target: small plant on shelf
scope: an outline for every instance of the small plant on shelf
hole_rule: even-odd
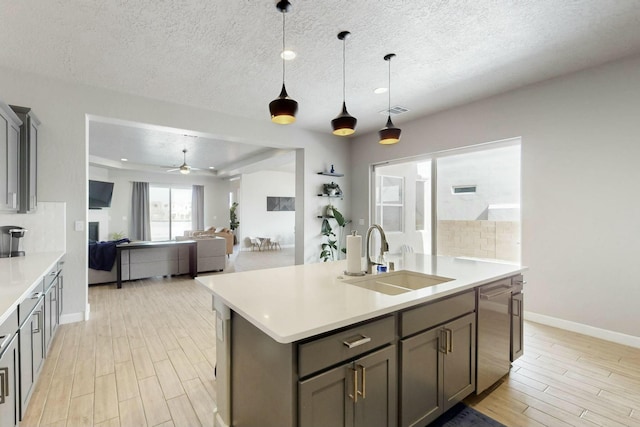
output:
[[[346,249],[342,244],[344,227],[351,221],[344,220],[344,217],[335,207],[331,206],[330,212],[326,215],[336,220],[338,228],[337,230],[338,234],[335,233],[330,223],[329,218],[324,218],[321,227],[321,234],[328,239],[321,244],[321,250],[320,257],[324,262],[338,260],[340,253],[346,253]]]

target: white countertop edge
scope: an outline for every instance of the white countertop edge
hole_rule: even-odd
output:
[[[56,264],[65,255],[64,251],[53,251],[51,252],[47,252],[27,255],[21,258],[40,256],[51,256],[53,261],[48,263],[47,267],[38,273],[34,272],[33,279],[32,283],[24,288],[25,289],[8,307],[0,316],[0,325],[7,319],[19,305],[22,302],[34,291],[36,287],[42,284],[43,276],[53,268]],[[2,258],[8,260],[11,258]],[[42,267],[43,263],[39,266]]]
[[[455,280],[451,282],[451,289],[411,300],[389,305],[383,308],[331,322],[324,323],[320,326],[289,335],[282,335],[267,327],[261,320],[257,319],[237,304],[219,295],[203,281],[196,277],[196,280],[216,298],[229,308],[240,315],[277,342],[283,344],[287,344],[302,340],[317,335],[372,319],[452,295],[486,284],[524,272],[529,267],[513,265],[514,269],[505,273],[472,281]],[[367,292],[376,292],[369,290],[363,290]]]

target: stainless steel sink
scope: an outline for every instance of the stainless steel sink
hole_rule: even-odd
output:
[[[444,283],[453,280],[452,278],[443,277],[423,274],[407,271],[397,271],[395,272],[385,273],[369,276],[344,280],[344,283],[360,287],[389,295],[396,295]]]

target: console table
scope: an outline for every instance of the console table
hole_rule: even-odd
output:
[[[189,273],[192,278],[197,277],[197,242],[194,240],[181,240],[179,241],[152,241],[125,243],[116,246],[117,287],[118,288],[122,288],[122,251],[125,250],[131,251],[136,250],[146,250],[162,248],[174,248],[187,247],[189,256]],[[131,265],[131,255],[129,261]]]

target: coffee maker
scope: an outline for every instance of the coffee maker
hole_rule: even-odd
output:
[[[20,240],[24,235],[27,230],[18,226],[0,226],[0,258],[24,256],[25,252],[20,249]]]

